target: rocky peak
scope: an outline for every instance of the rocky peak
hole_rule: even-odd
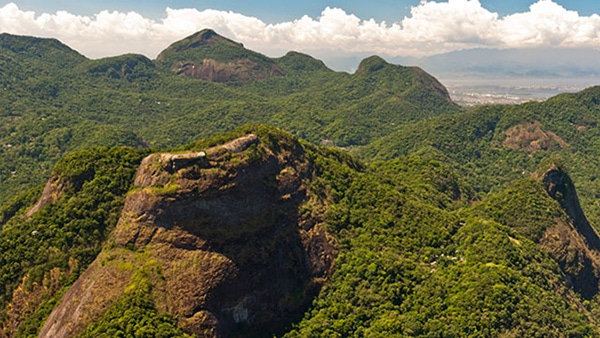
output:
[[[549,196],[557,201],[568,216],[568,222],[557,218],[554,226],[547,229],[540,241],[540,246],[556,260],[567,278],[567,282],[571,285],[576,292],[586,299],[590,299],[597,295],[600,289],[600,240],[598,234],[588,221],[581,208],[575,188],[571,179],[562,166],[553,163],[537,174],[544,185],[545,189]]]
[[[209,29],[205,29],[174,43],[158,55],[157,61],[167,67],[172,72],[180,76],[193,78],[205,81],[218,82],[222,83],[239,81],[260,80],[274,76],[284,76],[283,72],[273,60],[261,54],[246,49],[242,44],[226,38]]]
[[[270,335],[289,324],[305,311],[311,300],[330,273],[334,256],[334,248],[315,213],[300,212],[308,205],[317,206],[321,203],[310,192],[304,182],[312,177],[312,165],[302,146],[290,137],[285,138],[257,133],[244,135],[219,145],[187,152],[154,154],[143,159],[134,181],[137,187],[128,195],[120,219],[107,247],[63,297],[46,322],[39,336],[47,337],[76,335],[103,315],[131,285],[133,276],[149,262],[154,266],[148,274],[157,308],[174,316],[187,332],[205,337]]]
[[[588,221],[580,205],[579,200],[573,182],[565,170],[557,166],[553,166],[544,173],[542,180],[549,195],[554,199],[558,201],[573,223],[578,232],[582,234],[586,241],[588,246],[595,250],[600,250],[600,238],[595,230]]]
[[[41,196],[32,208],[27,211],[26,216],[29,217],[35,213],[48,204],[53,202],[57,200],[63,192],[65,187],[65,183],[58,179],[53,173],[50,178],[47,182],[44,188]]]

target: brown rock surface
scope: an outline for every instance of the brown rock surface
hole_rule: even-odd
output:
[[[128,196],[118,224],[106,248],[64,296],[42,328],[40,337],[58,337],[76,335],[99,318],[124,291],[137,268],[151,264],[162,278],[152,279],[155,304],[158,310],[174,315],[187,332],[202,336],[239,336],[274,333],[296,319],[305,311],[311,300],[331,271],[334,255],[334,245],[323,229],[319,218],[300,210],[309,205],[324,206],[310,192],[304,182],[312,176],[312,166],[300,145],[295,141],[282,144],[276,152],[262,143],[256,135],[250,134],[222,145],[194,153],[151,155],[142,162],[135,181],[138,187]],[[175,156],[187,160],[175,167],[164,163],[171,163]]]
[[[565,211],[569,218],[569,223],[557,219],[554,226],[547,229],[540,241],[540,246],[556,260],[563,271],[574,290],[587,299],[594,297],[600,289],[600,238],[597,232],[589,223],[581,208],[575,188],[569,176],[560,168],[553,166],[545,171],[541,178],[549,195],[557,201]]]
[[[503,142],[503,146],[514,149],[522,149],[526,151],[531,152],[542,150],[547,150],[553,147],[564,148],[568,146],[567,142],[553,132],[542,130],[542,124],[538,121],[533,121],[530,123],[520,124],[509,128],[506,132],[506,137]]]

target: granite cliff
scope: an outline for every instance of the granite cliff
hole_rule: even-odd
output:
[[[259,80],[275,76],[283,76],[284,74],[280,67],[272,60],[261,54],[245,49],[243,45],[219,35],[211,29],[205,29],[174,43],[158,55],[157,62],[168,68],[174,73],[178,75],[206,81],[226,83],[240,81]]]
[[[305,311],[310,301],[331,272],[336,247],[320,224],[319,211],[325,202],[313,196],[305,183],[313,173],[312,164],[299,142],[291,138],[279,139],[274,144],[266,135],[248,134],[224,143],[197,151],[153,154],[143,159],[135,178],[135,188],[128,196],[116,229],[98,257],[67,292],[41,329],[41,337],[73,336],[80,333],[102,316],[135,282],[136,275],[142,273],[151,285],[153,299],[158,310],[172,315],[187,332],[202,336],[243,336],[247,333],[269,334],[283,328]]]
[[[589,223],[581,207],[573,182],[565,170],[559,166],[553,165],[544,172],[541,179],[549,196],[556,200],[568,216],[568,221],[564,221],[557,219],[555,225],[547,229],[540,241],[540,246],[555,259],[567,277],[568,282],[574,290],[587,299],[591,299],[598,294],[600,283],[600,238],[597,232]]]

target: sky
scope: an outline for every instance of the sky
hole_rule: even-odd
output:
[[[273,57],[282,55],[291,50],[317,55],[365,55],[376,54],[419,57],[466,49],[481,48],[501,49],[550,47],[565,48],[578,47],[600,49],[600,5],[594,0],[372,0],[323,1],[317,0],[294,1],[188,0],[163,1],[117,0],[90,1],[85,0],[16,0],[0,2],[0,32],[14,34],[56,38],[89,58],[97,58],[132,53],[143,54],[153,59],[170,44],[204,28],[210,28],[222,35],[243,43],[246,47]]]

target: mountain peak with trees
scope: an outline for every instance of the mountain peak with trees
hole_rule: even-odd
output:
[[[597,336],[600,331],[600,256],[598,239],[600,170],[595,164],[600,154],[600,87],[524,104],[463,107],[453,103],[443,84],[422,69],[391,64],[376,55],[363,60],[356,73],[334,72],[312,56],[291,51],[281,58],[270,58],[206,29],[172,44],[155,61],[134,53],[91,61],[56,40],[0,35],[0,75],[0,261],[0,337],[79,335],[83,337],[112,336],[292,336]]]
[[[174,43],[158,55],[157,62],[178,75],[207,81],[222,82],[247,81],[254,79],[262,79],[273,76],[283,76],[284,74],[274,61],[263,55],[246,49],[243,45],[221,36],[212,30],[205,29]]]

